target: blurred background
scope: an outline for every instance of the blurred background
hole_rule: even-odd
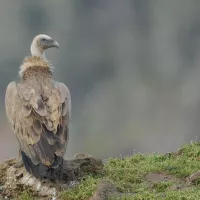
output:
[[[181,144],[195,140],[200,140],[200,0],[194,0],[64,0],[37,0],[33,1],[21,0],[10,1],[2,0],[0,4],[0,109],[0,161],[18,155],[18,145],[6,119],[4,104],[5,89],[11,80],[19,80],[18,69],[24,57],[30,54],[29,50],[32,39],[39,33],[47,34],[60,43],[60,50],[48,50],[47,57],[53,64],[55,68],[54,78],[63,82],[69,87],[72,97],[72,121],[70,129],[70,137],[66,157],[71,156],[76,153],[88,153],[100,158],[106,158],[113,156],[132,154],[136,151],[147,153],[159,151],[163,153],[176,150]]]

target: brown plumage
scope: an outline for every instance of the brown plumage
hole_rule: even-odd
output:
[[[69,90],[63,83],[52,80],[52,66],[46,59],[44,52],[45,49],[52,47],[59,47],[58,43],[46,35],[39,35],[34,38],[31,47],[31,52],[32,56],[25,58],[20,68],[20,73],[21,80],[19,83],[11,82],[8,86],[6,92],[5,102],[7,117],[13,131],[16,135],[19,143],[23,162],[27,170],[35,176],[39,178],[57,179],[60,174],[61,176],[63,158],[64,152],[65,154],[68,138],[69,127],[71,108],[71,98]]]

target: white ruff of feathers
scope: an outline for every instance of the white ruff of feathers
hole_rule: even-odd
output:
[[[36,67],[34,66],[36,65],[31,62],[25,62],[20,66],[19,75],[20,77],[24,77],[23,76],[26,70],[31,68],[32,67]],[[55,68],[53,66],[51,63],[42,57],[40,58],[44,59],[44,63],[45,61],[48,65],[48,67],[53,74]],[[28,56],[30,57],[26,57],[25,59],[31,58],[33,56]]]

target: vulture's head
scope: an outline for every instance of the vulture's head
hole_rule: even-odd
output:
[[[45,50],[53,47],[58,48],[59,48],[59,45],[57,41],[53,40],[50,36],[42,34],[38,35],[33,39],[31,46],[31,52],[32,56],[38,56],[42,57],[44,56],[44,52]]]

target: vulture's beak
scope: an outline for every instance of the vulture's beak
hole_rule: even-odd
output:
[[[59,43],[56,41],[52,41],[52,47],[54,47],[58,49],[59,49]]]

